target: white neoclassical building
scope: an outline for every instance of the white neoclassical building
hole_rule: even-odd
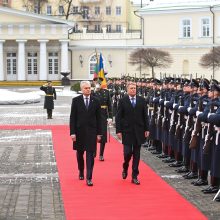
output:
[[[61,78],[60,72],[65,72],[70,71],[68,48],[69,41],[68,36],[68,30],[72,28],[75,24],[60,19],[56,19],[52,17],[35,14],[4,7],[0,7],[0,81],[25,81],[48,80],[60,80]]]

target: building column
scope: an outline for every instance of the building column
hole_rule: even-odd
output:
[[[47,61],[47,52],[46,43],[49,41],[47,40],[38,40],[38,41],[40,44],[40,61],[39,65],[40,67],[39,76],[39,80],[47,80],[48,76]]]
[[[25,62],[25,42],[26,44],[27,40],[16,40],[17,43],[18,41],[18,75],[17,79],[20,80],[24,80],[26,79]]]
[[[3,43],[6,41],[4,40],[0,40],[0,81],[3,81],[4,79],[4,69],[3,54]]]
[[[61,72],[66,72],[70,71],[69,69],[68,60],[69,62],[68,55],[68,44],[69,40],[60,40],[61,44]]]

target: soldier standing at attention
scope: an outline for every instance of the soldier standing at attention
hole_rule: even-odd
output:
[[[48,117],[46,118],[51,119],[52,119],[52,112],[54,108],[54,100],[56,100],[56,91],[54,87],[52,87],[52,81],[48,81],[47,84],[44,85],[40,87],[40,91],[41,90],[45,92],[44,109],[47,109],[47,113]]]
[[[107,134],[108,128],[107,130],[108,123],[111,123],[112,119],[112,109],[110,93],[107,88],[107,85],[102,85],[101,87],[98,83],[99,87],[97,85],[94,95],[97,99],[98,98],[101,105],[101,112],[102,130],[102,137],[100,143],[100,148],[99,159],[100,161],[104,161],[104,155],[105,145],[107,142]]]

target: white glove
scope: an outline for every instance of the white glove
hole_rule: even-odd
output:
[[[187,110],[189,113],[192,108],[190,107],[189,107],[188,106]]]
[[[216,114],[214,113],[208,113],[208,116],[207,116],[209,119],[210,115]]]
[[[175,104],[174,102],[173,107],[174,108],[179,104]]]
[[[110,118],[108,118],[107,121],[108,124],[111,125],[112,125],[112,119]]]
[[[198,114],[199,115],[204,112],[199,111],[196,111],[196,115],[198,118]]]

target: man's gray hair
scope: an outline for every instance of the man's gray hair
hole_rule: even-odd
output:
[[[82,90],[82,87],[86,84],[90,86],[91,88],[91,84],[90,81],[81,81],[80,83],[80,87]]]

